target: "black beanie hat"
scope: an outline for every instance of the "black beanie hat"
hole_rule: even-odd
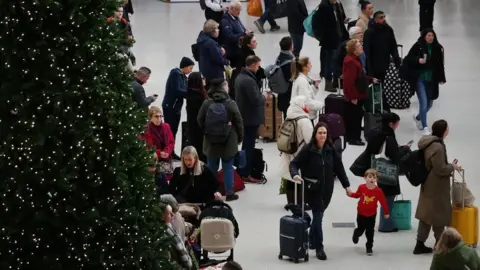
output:
[[[186,67],[195,65],[195,64],[191,59],[187,57],[183,57],[181,60],[179,68],[180,66],[180,68],[184,68]]]

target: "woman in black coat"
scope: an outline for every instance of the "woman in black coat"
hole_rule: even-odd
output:
[[[203,77],[200,72],[192,72],[188,78],[187,93],[186,102],[187,122],[188,130],[187,135],[189,144],[194,146],[197,150],[200,161],[207,162],[206,157],[203,153],[203,138],[204,130],[198,125],[197,121],[197,117],[200,109],[203,103],[208,97],[207,93],[205,89],[205,81]]]
[[[439,84],[444,84],[446,81],[444,65],[444,51],[443,47],[438,41],[435,32],[431,29],[424,29],[418,40],[412,47],[403,61],[401,69],[401,76],[410,83],[411,88],[415,90],[419,101],[419,113],[414,118],[418,128],[424,132],[424,135],[430,135],[430,131],[427,122],[427,113],[432,106],[434,100],[439,97]]]
[[[371,169],[371,157],[383,153],[392,162],[400,166],[401,158],[407,154],[410,150],[411,142],[404,146],[399,146],[395,135],[395,131],[400,122],[400,117],[395,113],[387,113],[383,115],[382,124],[382,128],[371,131],[366,149],[355,161],[350,170],[357,176],[363,176],[366,170]],[[390,210],[392,209],[396,196],[401,194],[399,182],[396,186],[389,186],[378,183],[378,185],[382,190],[387,200],[387,203]],[[385,219],[383,214],[380,214],[379,232],[396,232],[399,230],[395,226],[393,219]],[[379,213],[383,213],[383,209],[381,209]]]
[[[340,155],[335,149],[328,135],[327,125],[320,121],[314,128],[313,134],[310,142],[304,146],[294,159],[290,162],[290,173],[292,178],[296,181],[303,181],[305,188],[305,197],[306,201],[312,209],[313,220],[311,225],[309,238],[310,248],[316,250],[316,257],[320,260],[326,260],[327,257],[324,251],[322,222],[324,213],[330,202],[332,197],[334,186],[334,175],[337,175],[347,194],[351,194],[350,185]]]

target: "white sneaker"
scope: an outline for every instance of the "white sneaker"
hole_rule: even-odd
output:
[[[423,126],[420,120],[418,120],[416,116],[418,115],[414,114],[413,113],[413,118],[415,122],[416,126],[419,130],[424,130]]]
[[[428,127],[424,127],[426,128],[423,128],[423,135],[427,135],[425,136],[431,135],[431,133]]]

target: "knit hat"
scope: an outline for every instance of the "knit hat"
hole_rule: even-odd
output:
[[[195,65],[195,64],[191,59],[187,57],[183,57],[181,60],[179,68],[180,66],[180,68],[184,68],[186,67]]]

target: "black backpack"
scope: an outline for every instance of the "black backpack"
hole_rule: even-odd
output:
[[[258,184],[265,184],[267,181],[266,176],[265,178],[264,172],[269,169],[268,168],[266,163],[263,158],[263,149],[255,148],[254,149],[252,153],[252,158],[251,163],[252,161],[252,167],[251,171],[250,176],[254,178],[264,180]]]
[[[230,135],[232,127],[229,116],[228,110],[228,106],[231,101],[232,100],[228,99],[221,102],[212,102],[207,109],[205,120],[205,135],[208,140],[211,144],[215,144],[222,145],[226,144]]]
[[[416,187],[424,184],[427,179],[430,172],[426,167],[425,160],[425,150],[429,147],[436,142],[440,142],[440,140],[434,140],[427,145],[424,149],[420,150],[415,150],[409,153],[407,157],[403,160],[402,165],[404,173],[408,180],[412,185]]]

